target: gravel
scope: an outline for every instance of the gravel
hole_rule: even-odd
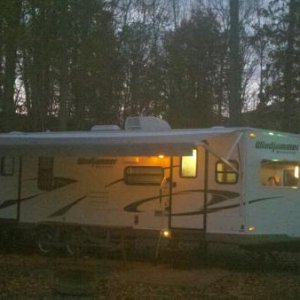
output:
[[[206,265],[191,266],[187,269],[175,268],[167,264],[159,263],[100,259],[93,257],[70,258],[57,256],[44,257],[36,254],[25,255],[15,254],[0,254],[0,299],[48,300],[63,299],[150,299],[237,299],[300,299],[300,276],[297,268],[290,264],[280,267],[255,268],[252,261],[252,268],[248,268],[243,265],[237,266],[232,257],[229,261],[233,264],[228,263],[228,257],[223,259],[213,259]]]

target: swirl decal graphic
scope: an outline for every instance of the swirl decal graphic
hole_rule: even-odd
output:
[[[239,197],[240,195],[239,193],[223,190],[208,190],[208,192],[211,196],[211,198],[208,202],[208,206],[214,205],[229,200]],[[163,198],[169,197],[169,194],[162,194],[164,195],[159,195],[138,200],[124,207],[125,211],[137,213],[143,211],[139,208],[142,204]],[[174,193],[171,195],[174,197],[181,195],[193,193],[202,193],[205,191],[202,189],[195,189],[191,190],[185,190]],[[193,215],[203,214],[204,212],[203,207],[199,210],[172,214],[172,216],[176,216]],[[207,212],[215,212],[220,210],[233,208],[239,206],[239,204],[231,204],[231,205],[213,208],[208,208]]]

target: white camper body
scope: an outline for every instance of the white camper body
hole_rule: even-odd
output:
[[[119,130],[115,127],[97,128],[91,132],[37,133],[12,133],[0,135],[1,172],[0,177],[0,213],[1,227],[5,229],[5,223],[14,222],[21,226],[25,225],[54,224],[61,226],[75,225],[105,228],[130,228],[134,232],[151,232],[155,234],[167,229],[174,232],[183,230],[199,234],[204,233],[206,241],[219,241],[243,244],[299,242],[300,238],[300,189],[299,174],[300,156],[299,145],[300,139],[298,135],[247,128],[171,129],[160,122],[158,127],[152,126],[155,119],[146,120],[151,123],[150,130],[133,128],[126,130]]]

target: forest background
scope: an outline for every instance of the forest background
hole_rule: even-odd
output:
[[[300,0],[100,0],[0,0],[0,131],[83,130],[95,124],[117,124],[122,126],[127,116],[148,115],[161,117],[169,121],[172,127],[201,127],[233,125],[259,127],[300,133]],[[237,24],[233,24],[234,8],[238,15]],[[232,102],[233,92],[237,98]],[[239,116],[232,121],[232,115]]]

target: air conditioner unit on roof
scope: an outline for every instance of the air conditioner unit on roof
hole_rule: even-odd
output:
[[[156,117],[150,116],[146,116],[148,117],[128,117],[125,122],[125,130],[131,130],[152,131],[166,131],[171,129],[170,125],[164,120],[161,119]]]

